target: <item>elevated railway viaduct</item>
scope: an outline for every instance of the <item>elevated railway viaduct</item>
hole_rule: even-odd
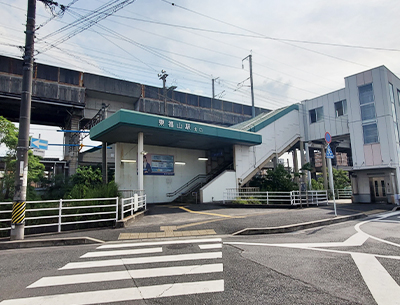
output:
[[[225,126],[229,126],[242,122],[251,118],[251,106],[177,91],[165,91],[161,88],[141,84],[83,72],[43,64],[35,63],[34,68],[32,95],[31,123],[40,125],[55,126],[68,130],[79,130],[84,128],[101,109],[104,105],[108,105],[106,113],[111,114],[121,109],[134,110],[147,113],[166,115],[171,117]],[[22,81],[22,60],[4,56],[0,56],[0,114],[11,121],[18,122],[19,116]],[[64,159],[69,163],[69,174],[74,174],[78,165],[78,147],[70,146],[64,148]],[[65,133],[65,144],[79,144],[79,138],[75,134]],[[271,110],[259,108],[255,108],[256,115]]]

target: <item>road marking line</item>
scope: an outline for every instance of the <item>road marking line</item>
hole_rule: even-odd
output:
[[[233,216],[220,214],[214,213],[203,212],[197,211],[193,211],[187,208],[183,207],[178,207],[181,209],[190,213],[192,213],[206,215],[221,217],[228,218],[245,218],[242,216]]]
[[[231,245],[241,245],[256,246],[277,247],[292,248],[299,249],[316,251],[325,252],[343,254],[347,254],[360,253],[358,252],[346,251],[327,249],[318,248],[303,246],[302,245],[298,246],[295,244],[272,244],[258,243],[236,242],[225,242],[222,244]],[[379,254],[370,254],[376,257],[393,259],[400,260],[400,256],[381,255]]]
[[[128,255],[143,254],[154,253],[158,253],[162,252],[162,247],[158,247],[156,248],[137,249],[131,250],[119,250],[107,251],[89,252],[81,256],[80,258],[90,258],[96,257],[117,256]]]
[[[207,243],[218,242],[222,242],[222,238],[210,238],[208,239],[201,239],[179,240],[173,240],[165,241],[151,242],[129,243],[108,244],[97,247],[96,249],[103,249],[116,248],[133,247],[152,246],[163,245],[178,244],[199,243]]]
[[[119,237],[118,238],[119,240],[128,239],[141,239],[162,238],[178,237],[187,236],[197,236],[212,235],[216,235],[215,231],[211,229],[206,229],[208,230],[202,230],[180,231],[167,231],[161,232],[139,233],[120,233]]]
[[[220,243],[216,244],[205,244],[199,245],[199,248],[203,250],[206,249],[217,249],[222,248],[222,244]]]
[[[158,268],[141,269],[107,272],[69,275],[46,277],[40,279],[27,287],[28,288],[32,288],[67,285],[74,284],[101,282],[109,281],[126,280],[144,278],[150,278],[168,276],[187,275],[223,272],[223,266],[222,262],[217,264],[194,265],[188,266],[181,266]]]
[[[224,280],[214,280],[210,281],[205,281],[182,283],[177,283],[160,285],[137,287],[118,289],[102,290],[86,292],[73,293],[35,297],[15,299],[2,301],[0,305],[20,305],[33,304],[50,305],[59,304],[57,305],[70,304],[81,305],[119,302],[135,300],[177,296],[203,293],[220,292],[224,291]]]
[[[400,294],[400,287],[376,258],[372,255],[360,253],[353,253],[352,257],[361,273],[362,276],[370,291],[378,305],[383,304],[385,305],[400,304],[399,298]]]
[[[69,263],[62,267],[57,270],[77,269],[88,268],[105,267],[110,266],[117,266],[139,264],[151,263],[164,262],[183,261],[192,260],[213,259],[222,258],[222,252],[210,252],[206,253],[184,254],[170,255],[147,257],[140,257],[134,258],[106,260],[83,262],[77,262]]]

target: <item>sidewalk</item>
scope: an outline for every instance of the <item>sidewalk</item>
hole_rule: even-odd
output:
[[[123,240],[138,240],[156,238],[186,237],[240,234],[267,234],[291,232],[308,228],[362,218],[372,215],[400,208],[399,206],[388,204],[352,204],[347,200],[336,200],[338,217],[334,217],[333,202],[328,205],[288,209],[276,208],[258,208],[242,206],[236,207],[213,204],[189,204],[149,205],[146,215],[132,223],[128,228],[116,228],[96,229],[46,234],[31,236],[27,235],[23,241],[10,241],[0,240],[0,249],[20,248],[44,246],[51,246],[96,243]]]

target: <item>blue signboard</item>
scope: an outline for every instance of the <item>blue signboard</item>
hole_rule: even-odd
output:
[[[326,158],[331,159],[335,158],[334,157],[334,155],[329,145],[327,147],[326,154]]]
[[[46,140],[35,138],[31,138],[31,148],[41,149],[43,150],[47,150],[48,148],[48,141]]]
[[[143,169],[144,175],[174,175],[174,156],[172,155],[147,154],[146,154],[143,158]]]

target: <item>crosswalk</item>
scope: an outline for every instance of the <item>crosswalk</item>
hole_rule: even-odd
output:
[[[26,297],[1,301],[0,305],[46,304],[76,304],[81,305],[120,302],[192,295],[223,292],[224,288],[222,253],[222,240],[218,238],[202,239],[126,243],[107,244],[97,247],[95,251],[89,252],[81,256],[78,261],[70,262],[58,269],[55,275],[41,278],[27,287]]]

